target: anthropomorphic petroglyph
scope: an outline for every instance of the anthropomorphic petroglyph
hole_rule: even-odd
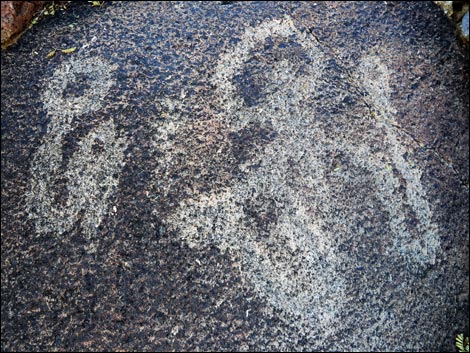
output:
[[[42,144],[34,155],[31,167],[31,189],[27,197],[27,206],[29,210],[29,217],[34,221],[37,233],[50,233],[59,235],[71,229],[74,224],[79,221],[85,235],[89,237],[93,235],[107,211],[110,194],[116,189],[123,161],[126,142],[124,138],[117,137],[112,119],[105,120],[93,129],[78,143],[79,147],[69,162],[65,172],[61,171],[63,156],[62,150],[65,136],[74,128],[73,118],[99,110],[102,106],[102,101],[114,83],[112,72],[115,67],[97,57],[81,60],[72,60],[64,64],[55,71],[42,96],[44,106],[50,119]],[[58,195],[57,184],[61,178],[65,178],[66,192],[66,200],[57,200]]]
[[[328,59],[319,45],[296,27],[290,17],[265,22],[254,28],[248,28],[232,52],[221,56],[213,80],[218,105],[226,114],[219,117],[234,131],[240,131],[255,122],[268,130],[274,131],[276,137],[256,154],[238,166],[244,173],[244,179],[231,187],[213,190],[211,194],[200,194],[182,201],[175,213],[166,220],[188,245],[195,248],[212,244],[242,260],[241,275],[257,293],[275,308],[283,311],[286,322],[297,322],[298,327],[317,327],[326,337],[340,328],[341,313],[348,300],[346,295],[348,280],[343,273],[349,259],[344,259],[340,248],[360,238],[366,245],[356,251],[358,263],[374,253],[382,261],[389,260],[417,264],[424,267],[434,263],[439,244],[425,192],[420,182],[420,170],[403,157],[407,150],[402,145],[403,137],[386,124],[386,119],[393,119],[393,111],[388,101],[389,90],[385,66],[379,68],[375,79],[368,64],[376,58],[366,57],[356,74],[356,83],[369,94],[368,99],[376,111],[376,119],[369,116],[360,121],[347,121],[349,133],[334,126],[344,123],[342,116],[333,114],[330,121],[320,121],[316,113],[324,103],[320,86],[327,80],[325,70]],[[262,57],[255,51],[269,40],[275,48],[271,58]],[[271,69],[261,73],[255,69],[257,60],[272,60],[263,64]],[[414,228],[406,223],[410,216],[419,224]],[[383,141],[383,145],[371,145],[372,141]]]
[[[408,155],[406,136],[397,131],[392,123],[394,111],[389,101],[390,90],[386,65],[372,54],[367,54],[351,76],[357,92],[364,91],[370,112],[360,116],[337,110],[335,104],[348,97],[348,90],[330,82],[328,67],[337,64],[306,32],[298,29],[289,16],[248,27],[231,52],[220,56],[212,80],[217,111],[207,113],[206,120],[189,119],[174,107],[183,103],[168,99],[161,102],[166,108],[164,120],[155,123],[155,148],[159,150],[158,169],[148,190],[154,212],[183,243],[195,249],[213,246],[239,260],[241,280],[280,314],[282,321],[300,330],[318,330],[325,341],[348,322],[343,316],[354,295],[365,301],[374,299],[375,291],[394,279],[392,274],[382,280],[376,273],[390,263],[424,269],[435,263],[439,246],[437,232],[420,178],[421,172]],[[109,197],[117,186],[127,140],[117,136],[113,120],[106,120],[90,130],[80,142],[70,161],[63,167],[62,147],[65,137],[73,128],[73,118],[100,109],[102,99],[113,83],[111,66],[97,58],[82,62],[72,61],[57,70],[45,92],[43,100],[51,120],[46,134],[33,159],[31,191],[27,196],[30,218],[34,220],[38,233],[64,234],[79,223],[85,237],[92,237],[107,212]],[[229,163],[227,154],[233,135],[247,135],[255,127],[255,133],[263,134],[261,145],[253,144],[251,152]],[[375,321],[363,331],[389,330],[394,317],[381,309]],[[66,187],[65,200],[58,200],[56,186],[62,168]],[[85,93],[69,92],[69,80],[86,80]],[[365,268],[363,277],[353,274],[352,265]],[[363,291],[356,292],[358,279],[364,281]],[[173,138],[179,134],[189,136],[189,140]],[[234,167],[239,173],[235,181],[231,173]],[[200,168],[205,161],[209,162],[204,171]]]

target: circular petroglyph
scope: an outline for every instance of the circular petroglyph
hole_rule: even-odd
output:
[[[283,319],[300,327],[317,328],[326,337],[340,329],[348,279],[343,272],[346,261],[338,246],[360,238],[364,245],[355,251],[357,261],[369,257],[373,251],[385,262],[390,260],[428,265],[434,263],[439,244],[432,216],[420,178],[421,172],[405,156],[406,148],[402,146],[403,136],[386,123],[394,115],[388,99],[390,92],[387,68],[378,58],[367,56],[357,70],[356,79],[368,93],[371,103],[378,112],[378,121],[368,118],[371,126],[362,139],[356,137],[365,130],[351,123],[351,138],[333,127],[336,118],[339,122],[342,118],[333,114],[329,125],[318,120],[317,113],[323,103],[319,91],[328,59],[320,47],[304,33],[298,30],[290,17],[265,22],[254,28],[247,28],[240,41],[231,52],[220,56],[213,80],[218,105],[227,115],[218,117],[235,133],[255,124],[274,132],[275,139],[238,165],[245,177],[230,187],[216,188],[210,193],[196,193],[182,201],[167,221],[190,247],[215,245],[223,252],[229,251],[242,262],[242,275],[256,292],[274,307],[286,313]],[[273,47],[269,57],[257,55],[257,47]],[[257,70],[256,61],[264,61],[269,70]],[[383,146],[371,145],[370,141],[385,141]],[[171,122],[172,133],[178,134],[179,128]],[[412,217],[416,222],[407,222]]]
[[[107,210],[107,200],[117,186],[119,172],[122,166],[126,144],[125,139],[117,137],[113,120],[107,120],[91,130],[84,139],[78,142],[79,148],[73,155],[64,173],[60,172],[63,159],[62,149],[65,134],[72,129],[72,118],[76,116],[99,110],[102,105],[102,101],[113,84],[112,73],[115,67],[96,57],[82,60],[73,60],[64,64],[55,71],[42,96],[44,105],[50,118],[50,122],[42,144],[34,154],[31,166],[31,188],[26,197],[29,218],[34,221],[38,233],[50,233],[60,234],[71,229],[75,222],[80,221],[85,234],[89,236],[94,234]],[[67,200],[59,203],[57,185],[61,179],[65,184]]]
[[[72,117],[87,114],[100,109],[104,98],[115,81],[112,76],[112,73],[117,67],[106,62],[99,58],[93,57],[82,59],[73,59],[64,63],[54,72],[41,96],[43,104],[48,114],[53,117],[48,127],[50,132],[60,122],[64,125],[70,125]]]

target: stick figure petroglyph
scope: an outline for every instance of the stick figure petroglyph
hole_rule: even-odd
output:
[[[112,72],[115,67],[96,57],[82,60],[72,60],[64,64],[55,71],[42,96],[43,102],[50,120],[43,142],[34,155],[31,167],[32,178],[30,191],[27,195],[28,216],[34,221],[37,233],[53,233],[59,235],[71,229],[74,224],[79,220],[85,235],[89,237],[93,235],[107,211],[109,196],[117,186],[118,180],[117,174],[122,166],[126,142],[124,138],[117,137],[112,119],[106,120],[94,128],[78,143],[79,148],[74,154],[62,176],[66,181],[67,199],[62,203],[57,200],[56,184],[60,178],[60,170],[63,159],[62,149],[65,135],[73,129],[72,119],[75,117],[96,111],[101,108],[103,99],[113,84]],[[69,87],[75,85],[77,92]]]

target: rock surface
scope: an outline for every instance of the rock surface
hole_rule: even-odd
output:
[[[1,45],[3,49],[12,44],[18,39],[18,37],[29,24],[35,13],[45,5],[47,1],[1,1]]]
[[[196,2],[114,2],[98,8],[73,3],[67,12],[24,34],[22,45],[2,54],[2,197],[1,220],[2,350],[222,351],[277,350],[290,351],[452,351],[455,334],[468,331],[469,132],[468,63],[456,47],[452,26],[432,2]],[[77,46],[75,53],[46,58],[51,49]]]

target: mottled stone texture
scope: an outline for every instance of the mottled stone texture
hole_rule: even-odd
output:
[[[440,9],[430,2],[223,2],[106,2],[101,8],[75,2],[60,16],[54,16],[25,33],[21,44],[2,52],[1,121],[1,242],[1,351],[451,351],[456,333],[468,332],[469,219],[469,64],[457,46],[453,28]],[[76,52],[46,57],[53,48],[77,47]]]
[[[45,5],[46,1],[1,1],[1,45],[3,49],[12,44],[16,41],[18,36],[29,24],[35,13]]]

